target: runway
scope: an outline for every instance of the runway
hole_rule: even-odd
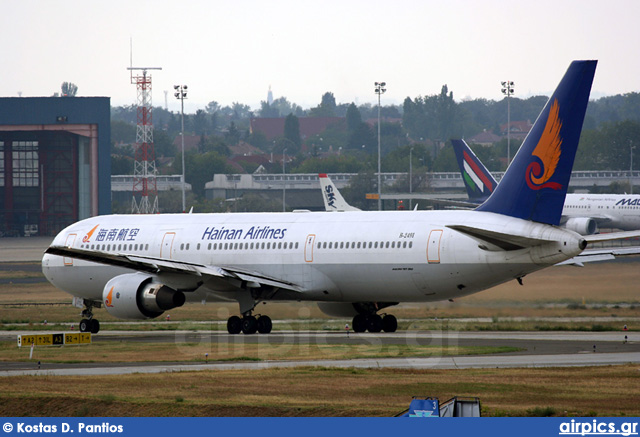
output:
[[[239,362],[187,362],[116,363],[56,364],[44,363],[39,370],[35,363],[13,362],[0,363],[0,377],[27,375],[110,375],[140,373],[158,373],[212,370],[257,370],[275,368],[308,367],[438,369],[496,368],[519,367],[559,367],[613,365],[633,363],[640,364],[640,332],[474,332],[442,331],[412,331],[389,334],[350,334],[348,338],[345,333],[314,331],[281,331],[266,335],[231,335],[222,332],[194,331],[165,332],[108,331],[94,336],[94,342],[124,341],[135,342],[218,343],[240,344],[253,343],[285,346],[296,343],[308,344],[383,345],[404,344],[413,345],[506,346],[519,347],[520,351],[503,354],[447,357],[358,359],[344,360],[310,360]],[[14,339],[18,332],[4,330],[0,335],[0,340]]]

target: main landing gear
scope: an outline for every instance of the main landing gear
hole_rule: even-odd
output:
[[[237,316],[231,316],[227,322],[227,330],[229,334],[238,334],[241,332],[245,334],[254,334],[257,332],[261,334],[267,334],[271,332],[272,328],[272,322],[270,317],[265,315],[259,315],[257,318],[248,312],[241,318]]]
[[[375,314],[359,314],[354,317],[352,321],[352,325],[353,331],[359,333],[367,331],[367,330],[372,333],[378,333],[382,331],[387,332],[396,332],[398,324],[396,317],[390,314],[384,314],[383,316],[373,313]]]
[[[93,317],[92,310],[94,305],[91,301],[85,300],[84,303],[86,307],[82,312],[82,319],[79,324],[79,332],[89,332],[95,334],[99,332],[100,328],[100,324],[98,320]]]

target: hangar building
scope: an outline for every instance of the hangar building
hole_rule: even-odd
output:
[[[0,236],[45,235],[54,235],[68,225],[78,220],[101,214],[108,214],[111,210],[110,187],[110,99],[106,97],[39,97],[35,98],[0,98]]]

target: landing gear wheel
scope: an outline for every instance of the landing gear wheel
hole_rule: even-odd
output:
[[[386,314],[382,319],[382,330],[385,332],[396,332],[398,324],[397,321],[396,317],[390,314]]]
[[[227,324],[227,330],[229,334],[238,334],[241,332],[242,328],[242,320],[237,316],[232,316],[228,319]]]
[[[367,317],[367,328],[369,332],[374,333],[378,333],[382,331],[382,318],[380,315],[376,314],[372,314]]]
[[[253,316],[247,316],[242,319],[242,332],[245,334],[254,334],[256,333],[258,328],[258,324],[256,318]]]
[[[92,334],[96,334],[99,332],[100,328],[100,324],[98,320],[96,319],[93,319],[89,320],[89,329]]]
[[[353,331],[357,333],[361,333],[366,331],[368,325],[366,316],[361,314],[355,315],[352,321],[352,325]]]
[[[90,320],[88,319],[82,319],[80,323],[79,324],[79,331],[84,333],[85,332],[90,332]]]
[[[257,319],[257,331],[261,334],[267,334],[271,332],[272,328],[272,322],[270,318],[270,317],[263,315]]]

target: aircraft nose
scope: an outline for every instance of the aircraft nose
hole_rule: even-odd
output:
[[[52,256],[48,254],[44,254],[43,258],[42,259],[42,271],[44,275],[47,279],[48,281],[52,282],[51,272],[51,268]]]

